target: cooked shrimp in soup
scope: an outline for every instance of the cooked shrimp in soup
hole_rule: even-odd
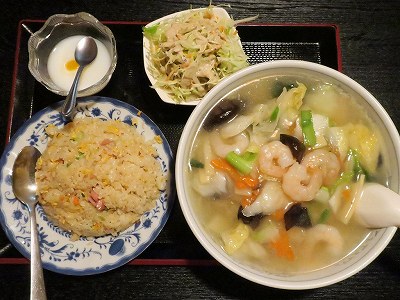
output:
[[[351,218],[364,181],[387,182],[388,172],[386,153],[379,129],[361,106],[353,92],[313,77],[281,76],[267,77],[249,82],[220,99],[203,120],[201,129],[197,132],[191,150],[187,174],[191,187],[190,192],[196,213],[200,215],[204,227],[228,254],[240,261],[269,272],[292,274],[312,271],[323,268],[344,258],[362,244],[370,232]],[[366,136],[371,137],[367,147],[361,146]],[[335,208],[329,206],[335,196]]]
[[[290,148],[283,144],[279,141],[273,141],[261,147],[259,157],[260,170],[267,175],[275,177],[280,178],[285,174],[287,170],[295,161],[291,152]]]

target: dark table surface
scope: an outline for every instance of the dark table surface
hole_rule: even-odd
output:
[[[303,291],[285,291],[257,285],[239,277],[216,263],[179,263],[175,264],[139,263],[134,262],[104,274],[82,277],[69,276],[44,270],[48,299],[108,299],[112,298],[133,299],[168,298],[213,299],[269,298],[274,299],[331,299],[335,298],[364,299],[397,299],[400,292],[400,237],[398,232],[388,246],[377,259],[359,273],[344,281],[328,287]],[[341,71],[354,79],[369,90],[380,102],[387,111],[398,128],[400,127],[399,91],[400,83],[400,1],[356,0],[269,1],[251,0],[216,1],[212,4],[230,4],[229,12],[237,19],[257,15],[259,23],[278,24],[337,24],[339,31]],[[0,21],[0,131],[0,151],[5,148],[10,103],[13,87],[14,62],[19,22],[24,19],[43,20],[56,13],[71,13],[85,11],[104,21],[139,21],[148,22],[167,14],[186,9],[191,5],[198,7],[207,5],[209,1],[184,0],[180,1],[165,0],[127,1],[86,0],[74,1],[11,1],[7,0],[1,4],[2,14]],[[29,262],[14,249],[0,229],[0,299],[29,299]],[[188,238],[188,243],[197,243],[184,227],[182,239]],[[183,218],[177,211],[168,222],[174,222],[174,218]],[[150,262],[146,258],[146,250],[143,254],[143,261]],[[150,247],[147,255],[152,255]],[[17,79],[16,88],[20,84]]]

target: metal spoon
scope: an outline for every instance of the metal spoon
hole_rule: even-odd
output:
[[[89,64],[96,58],[97,54],[97,47],[96,43],[94,39],[90,37],[84,37],[79,41],[75,50],[75,59],[79,66],[75,77],[70,90],[65,100],[64,104],[62,108],[61,113],[64,117],[69,117],[75,107],[76,103],[76,98],[78,90],[78,83],[82,72],[85,66]]]
[[[37,160],[41,154],[39,150],[32,146],[28,146],[23,148],[16,158],[13,168],[12,182],[13,192],[18,199],[27,206],[29,212],[31,235],[31,299],[46,299],[46,295],[44,282],[42,265],[40,253],[35,208],[38,201],[36,194],[37,186],[35,180],[35,168]]]

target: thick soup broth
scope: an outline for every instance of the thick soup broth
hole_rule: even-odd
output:
[[[371,231],[358,225],[353,215],[363,183],[369,181],[384,183],[388,177],[382,139],[378,129],[352,95],[339,87],[310,77],[273,76],[255,80],[236,89],[218,102],[204,120],[192,146],[187,176],[191,187],[190,191],[195,211],[201,218],[203,227],[224,250],[234,258],[266,271],[278,274],[289,274],[307,272],[322,268],[342,259],[357,248],[368,236]]]

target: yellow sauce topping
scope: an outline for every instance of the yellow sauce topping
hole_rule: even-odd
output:
[[[72,60],[70,60],[65,64],[65,68],[69,71],[73,71],[78,69],[79,65],[73,58]]]

